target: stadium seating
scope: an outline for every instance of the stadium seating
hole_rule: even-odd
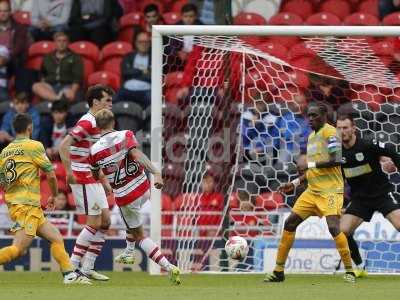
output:
[[[143,111],[140,105],[132,102],[125,101],[121,101],[113,104],[113,111],[115,115],[116,122],[119,130],[128,130],[139,131],[143,126]]]
[[[173,25],[177,23],[177,22],[181,20],[180,14],[175,12],[168,12],[163,14],[163,19],[166,25]]]
[[[275,211],[280,208],[284,207],[285,205],[283,197],[280,193],[276,192],[267,192],[260,195],[256,198],[256,207],[258,208],[262,208],[271,211]]]
[[[288,51],[286,47],[278,43],[274,42],[265,42],[267,43],[263,43],[256,46],[256,48],[262,51],[278,58],[286,61],[288,58],[287,53]]]
[[[188,0],[175,0],[177,1],[172,1],[173,4],[171,10],[172,12],[181,13],[181,11],[182,7],[188,3]]]
[[[234,25],[267,25],[267,21],[261,16],[259,14],[253,13],[239,13],[234,19],[233,21]]]
[[[378,5],[378,1],[380,0],[365,0],[359,3],[358,11],[364,13],[372,15],[378,18],[379,16]]]
[[[20,24],[27,25],[31,25],[31,13],[26,11],[15,11],[12,16],[15,22],[19,23]]]
[[[271,25],[302,25],[303,23],[303,19],[299,16],[295,14],[286,12],[282,13],[279,13],[271,17],[268,22],[270,26]]]
[[[138,26],[138,27],[142,26],[143,22],[143,14],[139,12],[132,12],[121,17],[119,21],[119,23],[120,29],[118,34],[118,38],[120,41],[124,41],[131,44],[134,39],[134,26]]]
[[[50,41],[41,41],[34,43],[29,47],[28,54],[28,59],[25,67],[36,70],[40,70],[42,64],[43,56],[50,53],[55,50],[55,46],[54,42]]]
[[[314,9],[313,5],[310,1],[304,0],[291,0],[285,3],[280,11],[283,12],[287,12],[296,14],[302,18],[304,20],[305,20],[311,15],[314,13]]]
[[[383,18],[382,23],[383,25],[392,26],[396,26],[400,25],[400,12],[395,12],[388,15]]]
[[[118,90],[120,86],[120,79],[119,75],[112,72],[104,71],[99,71],[89,75],[88,80],[88,85],[101,84],[103,84],[111,86],[114,90]]]
[[[376,16],[370,14],[359,12],[357,12],[345,18],[344,23],[345,25],[352,26],[375,26],[379,25],[380,21],[379,20]]]
[[[84,82],[86,83],[89,76],[91,74],[96,70],[96,66],[99,60],[100,55],[100,51],[96,44],[86,41],[79,41],[69,45],[69,48],[75,53],[81,56],[83,62],[84,70]]]
[[[319,11],[336,15],[340,20],[344,20],[347,16],[351,14],[352,10],[351,4],[349,4],[349,2],[345,0],[330,0],[323,2],[319,10]]]
[[[102,63],[101,70],[112,72],[118,75],[120,75],[121,70],[120,67],[123,56],[129,53],[133,50],[132,45],[126,42],[121,41],[117,41],[108,44],[103,47],[101,51],[101,55]]]
[[[327,12],[321,12],[312,15],[308,17],[305,23],[308,25],[317,25],[336,26],[341,25],[341,20],[334,14]]]

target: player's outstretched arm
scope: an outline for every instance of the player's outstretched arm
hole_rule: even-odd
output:
[[[59,147],[59,151],[60,157],[65,168],[67,176],[67,181],[70,185],[75,183],[75,179],[72,172],[70,154],[70,146],[73,144],[74,140],[72,136],[68,135],[61,142]]]
[[[150,160],[143,152],[136,148],[132,148],[129,153],[132,159],[139,163],[141,165],[149,172],[154,175],[154,184],[157,189],[161,189],[164,185],[162,177],[160,172],[153,164]]]

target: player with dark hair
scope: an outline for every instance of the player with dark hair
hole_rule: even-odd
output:
[[[103,231],[108,229],[110,225],[110,212],[106,194],[111,192],[111,188],[103,173],[99,171],[99,178],[95,178],[92,173],[89,161],[90,148],[100,137],[100,130],[96,125],[96,121],[94,115],[100,110],[104,108],[111,109],[114,92],[110,87],[102,85],[94,85],[89,88],[86,94],[86,98],[89,108],[89,112],[82,116],[73,129],[64,139],[61,143],[59,149],[60,156],[67,173],[67,181],[71,188],[77,207],[78,212],[87,215],[87,223],[77,238],[71,259],[72,262],[77,269],[82,264],[81,271],[90,278],[105,281],[109,279],[108,277],[95,271],[94,266],[95,261],[101,250],[105,241]]]
[[[388,178],[384,173],[380,162],[382,157],[390,157],[395,165],[400,169],[400,155],[393,149],[386,144],[375,140],[369,141],[356,135],[356,128],[352,116],[348,115],[341,115],[337,121],[337,129],[341,133],[342,145],[342,154],[343,158],[342,165],[343,173],[351,189],[351,196],[350,203],[341,219],[340,224],[341,231],[345,233],[348,238],[353,261],[361,267],[362,260],[356,243],[352,237],[353,233],[363,221],[368,222],[370,221],[374,212],[378,210],[385,218],[389,220],[396,229],[400,231],[400,198],[398,194],[394,193],[394,186],[389,182]],[[358,277],[367,275],[363,267],[354,271]]]
[[[279,187],[279,192],[289,193],[306,180],[308,184],[307,189],[300,195],[295,204],[289,217],[286,219],[282,236],[278,249],[275,268],[272,274],[267,274],[264,280],[266,282],[279,282],[284,281],[284,266],[295,238],[295,233],[298,226],[310,216],[316,215],[320,217],[325,217],[330,232],[335,241],[337,249],[345,266],[346,272],[343,278],[346,282],[355,283],[355,275],[353,272],[350,252],[345,234],[340,231],[340,218],[343,202],[344,184],[340,166],[341,164],[341,145],[336,132],[336,128],[327,123],[327,109],[325,105],[321,103],[315,103],[310,105],[307,112],[313,132],[309,135],[307,146],[307,164],[298,162],[298,168],[301,170],[306,170],[305,174],[294,180]]]
[[[64,278],[64,284],[80,283],[81,284],[92,284],[89,280],[79,272],[74,272],[74,268],[64,247],[63,239],[58,229],[45,218],[40,201],[40,181],[39,170],[42,170],[46,175],[49,186],[52,194],[49,198],[47,203],[48,209],[54,209],[54,199],[58,193],[57,180],[51,163],[47,157],[43,146],[40,142],[29,139],[33,130],[31,117],[27,114],[19,114],[14,118],[13,125],[16,135],[16,139],[12,142],[1,152],[0,159],[0,172],[1,178],[0,182],[2,187],[5,191],[5,198],[8,208],[9,214],[14,223],[10,231],[14,232],[13,242],[11,246],[5,247],[0,249],[0,265],[8,263],[24,255],[36,236],[40,236],[49,241],[51,254],[55,259],[59,265]]]

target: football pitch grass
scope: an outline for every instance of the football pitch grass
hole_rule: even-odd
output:
[[[166,276],[151,276],[146,273],[114,272],[104,272],[112,278],[109,282],[97,282],[92,286],[64,286],[61,282],[61,277],[59,273],[45,272],[38,273],[30,272],[0,272],[0,299],[5,299],[17,300],[21,299],[34,300],[78,300],[82,299],[89,300],[147,299],[152,300],[163,299],[170,300],[189,299],[193,300],[232,299],[248,300],[253,299],[286,299],[295,300],[332,299],[339,300],[350,299],[354,300],[375,299],[399,299],[400,285],[400,276],[372,276],[358,280],[356,284],[345,283],[339,275],[289,275],[284,283],[267,284],[262,282],[263,275],[211,275],[195,274],[182,276],[182,286],[172,286]]]

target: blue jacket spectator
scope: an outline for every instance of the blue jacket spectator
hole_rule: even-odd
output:
[[[13,100],[13,107],[8,110],[5,114],[2,121],[0,135],[0,143],[5,143],[10,142],[14,139],[15,135],[14,129],[12,125],[15,115],[19,113],[28,113],[32,118],[33,126],[32,139],[39,140],[40,132],[40,115],[36,108],[30,106],[29,100],[27,94],[23,92],[16,94]]]
[[[265,103],[262,101],[257,101],[255,108],[250,108],[243,113],[242,120],[242,138],[243,148],[245,151],[245,157],[248,160],[255,160],[254,155],[266,155],[272,158],[274,156],[273,145],[275,144],[274,139],[279,139],[278,132],[274,126],[277,118],[275,114],[268,112]]]
[[[289,103],[290,110],[276,119],[275,127],[279,133],[279,139],[275,139],[275,148],[280,150],[287,151],[286,157],[281,157],[279,158],[288,161],[293,161],[294,156],[298,156],[299,154],[303,154],[307,152],[307,143],[308,137],[312,130],[306,117],[307,102],[305,97],[303,94],[299,94],[294,97],[294,101]]]

